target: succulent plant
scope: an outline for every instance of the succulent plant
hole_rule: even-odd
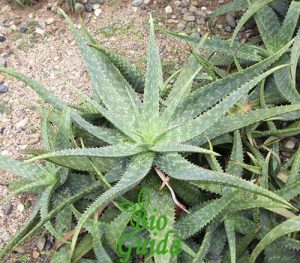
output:
[[[230,254],[231,262],[249,257],[245,250],[259,232],[262,244],[267,244],[270,240],[267,235],[267,243],[263,237],[270,228],[256,229],[260,209],[266,218],[271,212],[288,218],[296,208],[288,202],[296,196],[286,189],[278,193],[268,187],[268,161],[262,169],[244,164],[242,138],[239,130],[245,129],[249,135],[249,128],[272,118],[300,110],[300,104],[272,107],[246,111],[237,106],[244,102],[245,97],[269,76],[290,66],[282,65],[272,67],[289,49],[292,42],[287,43],[271,55],[250,67],[223,78],[218,78],[201,87],[193,85],[195,79],[205,67],[198,59],[202,57],[198,49],[205,44],[205,40],[196,45],[188,61],[180,71],[173,86],[167,95],[163,92],[167,84],[164,80],[158,48],[156,44],[153,21],[150,16],[150,33],[147,68],[145,76],[119,56],[97,44],[83,27],[85,39],[62,10],[79,46],[93,86],[93,93],[90,97],[76,90],[88,108],[70,106],[59,99],[54,94],[32,79],[7,68],[0,68],[0,72],[6,73],[22,81],[33,89],[55,109],[45,114],[42,129],[44,150],[30,152],[35,156],[21,162],[0,156],[0,168],[17,174],[24,178],[23,185],[15,187],[15,193],[34,191],[40,196],[34,218],[8,243],[0,254],[2,258],[13,248],[44,226],[57,240],[59,249],[52,258],[52,262],[77,262],[93,249],[94,255],[86,257],[83,262],[114,262],[120,259],[117,248],[121,233],[132,230],[128,224],[131,218],[130,213],[120,207],[120,201],[137,202],[136,194],[142,184],[150,193],[150,203],[147,209],[147,230],[136,232],[140,239],[153,238],[156,234],[150,226],[150,218],[165,215],[169,224],[166,229],[159,233],[159,237],[165,236],[169,231],[173,231],[170,240],[180,239],[182,255],[158,254],[145,249],[143,256],[150,261],[154,257],[155,262],[202,262],[208,253],[221,255],[227,235],[230,252],[223,257],[225,263]],[[212,145],[218,145],[217,139],[223,143],[230,142],[232,146],[231,158],[225,172],[218,162]],[[191,154],[207,158],[211,170],[191,163],[189,158]],[[278,231],[276,238],[298,230],[299,216],[285,222],[292,222],[288,232]],[[255,184],[243,178],[243,169],[253,171],[261,175]],[[298,178],[299,153],[295,158],[293,177]],[[192,238],[205,228],[205,235],[195,243]],[[259,245],[252,256],[252,263],[265,245]],[[236,239],[236,231],[246,234],[239,245]],[[292,180],[289,186],[297,192],[299,188],[297,180]],[[72,214],[78,222],[75,229],[71,228]],[[295,239],[289,238],[289,246],[298,245]],[[189,213],[175,213],[176,207]],[[132,257],[138,259],[138,251],[132,251]],[[129,240],[122,245],[133,248]],[[51,123],[57,124],[58,129],[55,133]],[[43,167],[39,166],[40,159],[46,163]],[[255,157],[260,158],[259,152],[253,159],[259,167]],[[206,191],[213,194],[214,198],[207,196]],[[250,211],[250,215],[243,214],[243,210]],[[249,147],[255,152],[254,146],[250,143]],[[55,217],[55,227],[50,220]],[[42,212],[39,221],[37,211]],[[189,212],[182,203],[188,206]]]

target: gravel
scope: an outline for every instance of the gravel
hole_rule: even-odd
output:
[[[8,92],[8,88],[9,89],[7,85],[3,84],[1,84],[0,87],[0,93],[4,93]]]
[[[3,208],[3,214],[6,216],[10,215],[12,213],[13,209],[13,205],[10,203],[8,203],[4,205]]]
[[[132,6],[137,7],[141,6],[143,4],[143,0],[133,0],[132,2]]]

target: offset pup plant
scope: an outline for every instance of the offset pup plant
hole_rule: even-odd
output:
[[[267,83],[267,88],[270,90],[272,86],[276,87],[282,97],[286,100],[292,103],[300,103],[300,96],[299,91],[297,88],[297,78],[296,74],[298,61],[300,54],[299,50],[300,44],[299,18],[300,12],[300,1],[285,1],[267,0],[263,1],[255,0],[243,0],[239,1],[234,1],[224,5],[209,17],[211,20],[219,16],[227,13],[247,9],[239,21],[232,35],[231,41],[231,47],[238,33],[249,19],[253,17],[257,27],[262,41],[257,43],[263,45],[257,45],[257,49],[266,54],[272,54],[280,49],[292,40],[296,32],[296,36],[294,44],[290,52],[286,54],[278,61],[278,65],[288,63],[292,64],[292,69],[282,69],[274,73],[274,81]],[[248,57],[246,54],[244,58]]]
[[[255,222],[259,208],[282,217],[290,217],[296,209],[289,201],[295,197],[286,196],[286,190],[278,194],[270,190],[263,180],[266,176],[265,170],[256,184],[242,178],[243,168],[257,171],[261,170],[243,164],[243,147],[239,130],[280,115],[300,110],[299,104],[257,109],[245,112],[235,106],[271,74],[290,65],[273,66],[289,49],[292,43],[288,43],[273,54],[248,68],[195,89],[193,82],[203,68],[199,60],[199,49],[205,42],[197,45],[185,66],[181,70],[172,88],[166,98],[160,96],[168,83],[164,82],[159,53],[156,43],[152,18],[150,18],[150,35],[147,68],[145,77],[135,68],[110,51],[98,45],[84,29],[85,40],[65,13],[61,11],[69,24],[80,49],[93,86],[93,95],[89,97],[77,91],[88,107],[69,106],[35,81],[10,69],[0,68],[0,72],[4,72],[24,82],[39,94],[45,101],[53,106],[54,110],[44,114],[42,129],[44,150],[30,152],[35,156],[21,162],[0,156],[0,168],[17,174],[24,178],[26,186],[15,185],[15,193],[36,191],[40,196],[36,211],[40,211],[41,217],[35,211],[34,218],[5,247],[0,254],[1,259],[13,248],[44,226],[57,239],[56,250],[51,262],[113,262],[131,260],[127,254],[121,255],[117,247],[123,232],[133,231],[129,224],[130,220],[137,221],[119,202],[137,203],[137,193],[142,185],[151,194],[150,203],[146,208],[148,228],[136,232],[139,240],[154,239],[156,234],[151,227],[151,218],[157,218],[162,214],[166,216],[168,224],[159,234],[159,238],[163,238],[171,231],[170,241],[181,239],[181,255],[154,253],[147,244],[142,252],[138,245],[126,239],[121,245],[130,249],[132,260],[140,260],[141,253],[144,261],[167,262],[202,262],[210,253],[221,255],[227,234],[229,249],[220,259],[235,262],[237,258],[248,258],[247,248],[258,232]],[[232,143],[231,160],[228,164],[225,173],[216,158],[217,154],[212,147],[221,143]],[[193,154],[208,159],[211,170],[192,164],[186,157]],[[243,223],[249,228],[244,230],[243,247],[236,244],[235,230],[243,230]],[[252,262],[263,248],[262,244],[255,251]],[[78,222],[74,230],[71,225],[73,215]],[[296,240],[289,238],[289,246],[296,245]],[[189,213],[175,212],[175,206]],[[52,130],[51,123],[58,127],[57,133]],[[259,233],[261,239],[270,228]],[[299,217],[289,219],[299,224]],[[204,237],[198,234],[206,227]],[[39,166],[40,159],[46,163],[43,167]],[[249,216],[245,214],[241,210],[250,210]],[[291,187],[299,187],[292,182]],[[213,235],[220,236],[218,241]],[[234,138],[229,134],[234,131]],[[95,254],[88,254],[93,249]],[[166,247],[171,250],[169,242]]]

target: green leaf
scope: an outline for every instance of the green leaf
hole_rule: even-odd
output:
[[[138,68],[137,68],[131,63],[130,63],[126,60],[116,53],[109,50],[96,42],[88,31],[84,23],[81,23],[81,27],[83,32],[87,39],[91,47],[92,47],[100,52],[104,53],[111,61],[124,77],[131,86],[138,92],[142,92],[144,89],[144,77]]]
[[[31,224],[29,229],[25,228],[23,232],[22,230],[19,235],[9,241],[7,245],[1,250],[0,255],[0,259],[1,261],[10,250],[20,244],[39,231],[42,226],[63,209],[78,200],[96,190],[99,190],[102,184],[96,183],[91,186],[85,189],[79,193],[67,199],[62,203],[53,209],[45,218],[41,220],[33,226]]]
[[[266,54],[265,50],[259,48],[255,46],[247,44],[242,44],[235,40],[232,45],[229,41],[216,38],[212,38],[206,40],[203,46],[204,49],[208,51],[213,53],[217,52],[225,55],[225,61],[229,59],[231,64],[232,59],[234,56],[245,61],[254,61],[256,62],[262,60],[261,54],[265,55]],[[201,38],[195,38],[181,34],[175,33],[171,31],[164,29],[159,29],[171,36],[177,38],[175,39],[183,40],[193,45],[201,43]],[[213,64],[217,65],[218,59]],[[221,66],[223,64],[221,60]]]
[[[55,135],[53,130],[49,121],[50,111],[48,111],[47,115],[42,119],[41,126],[41,134],[43,146],[44,149],[48,151],[54,149],[55,139]]]
[[[155,262],[160,263],[167,263],[171,262],[171,256],[170,249],[173,241],[177,239],[175,235],[174,225],[175,219],[175,206],[173,201],[170,195],[167,191],[158,192],[157,190],[159,187],[157,183],[154,184],[150,182],[149,184],[155,187],[155,188],[147,186],[145,188],[149,195],[149,204],[146,208],[147,216],[147,225],[151,240],[157,240],[164,243],[164,239],[166,243],[163,248],[158,245],[157,249],[154,253]],[[161,228],[164,223],[165,227]],[[160,220],[160,218],[164,218],[164,220]],[[166,253],[164,252],[169,251]]]
[[[93,91],[98,100],[104,103],[108,110],[121,120],[124,119],[124,111],[126,114],[126,121],[129,128],[134,125],[138,112],[138,107],[137,103],[139,99],[137,95],[110,60],[104,55],[100,56],[102,53],[96,51],[87,46],[70,18],[60,9],[61,14],[64,16],[70,27],[76,41],[80,49],[83,59],[84,60],[92,82],[93,84]]]
[[[215,227],[208,226],[202,242],[200,247],[192,263],[203,262],[204,259],[208,251],[211,244],[211,241],[213,233],[215,229]]]
[[[212,13],[209,17],[210,22],[217,17],[220,16],[224,15],[230,12],[233,12],[240,11],[240,10],[248,8],[248,4],[247,0],[233,0],[233,1],[219,6],[217,10]]]
[[[275,11],[269,6],[264,6],[262,9],[257,12],[256,13],[254,17],[261,37],[267,49],[270,53],[278,50],[277,36],[279,33],[281,26],[277,15]],[[251,0],[252,4],[254,1],[258,2],[260,2],[255,0]]]
[[[72,211],[70,207],[66,207],[66,208],[62,210],[56,215],[55,222],[55,228],[57,232],[61,235],[62,235],[70,231],[71,231],[72,223]],[[54,207],[58,206],[59,204],[64,202],[64,200],[70,198],[71,196],[70,191],[67,189],[64,190],[62,189],[57,190],[52,198],[52,202]],[[84,187],[88,187],[90,185],[88,185]],[[79,192],[81,191],[77,191],[76,194]]]
[[[288,179],[287,184],[288,185],[295,183],[298,181],[299,181],[300,173],[300,149],[299,147],[295,154],[295,156],[291,169]]]
[[[55,137],[55,149],[58,150],[62,149],[67,148],[71,145],[70,144],[72,137],[71,121],[70,108],[66,107],[63,111],[61,117],[60,123]]]
[[[288,11],[286,15],[279,33],[277,37],[278,41],[281,45],[277,48],[279,48],[283,46],[293,38],[295,30],[297,26],[299,18],[300,12],[300,3],[296,1],[292,1],[292,2],[289,7]]]
[[[231,40],[231,44],[232,44],[237,35],[240,30],[249,19],[250,18],[261,9],[266,5],[272,2],[274,0],[259,0],[261,1],[256,1],[250,5],[246,12],[245,12],[239,21],[232,35]]]
[[[297,90],[297,87],[295,86],[292,78],[290,69],[282,69],[274,73],[274,77],[277,88],[282,96],[286,99],[292,103],[300,103],[300,95]],[[289,61],[290,58],[286,55],[278,62],[281,64]]]
[[[43,174],[44,173],[43,169],[38,166],[34,164],[26,164],[22,162],[9,157],[0,155],[0,169],[4,170],[11,173],[21,177],[25,179],[32,180],[38,176]]]
[[[209,84],[193,92],[183,99],[174,115],[173,119],[173,123],[178,125],[191,118],[196,117],[200,113],[207,109],[216,103],[235,89],[239,88],[248,81],[252,79],[261,75],[263,71],[280,58],[288,49],[290,44],[284,48],[274,54],[266,59],[260,62],[237,73],[232,74],[227,77]]]
[[[51,197],[53,194],[55,190],[56,185],[54,184],[52,185],[51,185],[45,189],[39,201],[41,206],[40,213],[41,215],[41,219],[43,219],[46,217],[49,212],[50,203]],[[64,242],[64,238],[62,237],[61,233],[59,233],[55,230],[50,221],[47,221],[44,226],[48,232],[56,238],[56,239]]]
[[[243,170],[241,166],[237,165],[236,161],[237,162],[243,163],[243,148],[240,133],[237,129],[235,132],[234,130],[234,137],[233,146],[230,158],[226,171],[226,173],[231,174],[236,176],[241,177],[242,175]]]
[[[300,29],[299,29],[296,37],[294,43],[293,47],[291,51],[291,68],[292,80],[295,86],[296,86],[296,74],[298,62],[300,55]]]
[[[31,162],[36,160],[47,159],[54,160],[58,158],[62,162],[64,158],[68,158],[70,162],[75,162],[75,158],[81,159],[77,157],[126,157],[135,155],[143,152],[146,150],[134,144],[119,144],[97,148],[86,148],[72,149],[64,150],[48,153],[34,157],[29,160]]]
[[[172,177],[181,180],[196,181],[202,182],[208,184],[215,184],[224,186],[228,186],[240,189],[249,192],[255,193],[269,198],[283,205],[288,207],[292,207],[289,203],[277,195],[271,192],[257,186],[245,180],[223,173],[219,173],[208,170],[197,166],[190,163],[178,154],[165,154],[157,158],[155,162],[161,169]]]
[[[162,144],[156,145],[150,148],[153,151],[162,153],[175,152],[185,152],[209,154],[219,156],[219,154],[214,152],[213,151],[198,147],[192,145],[182,144],[173,144],[169,143],[171,144]]]
[[[89,218],[92,215],[101,207],[131,189],[135,186],[146,176],[150,169],[152,165],[153,159],[153,155],[150,153],[146,153],[144,154],[140,154],[132,158],[123,177],[122,177],[118,183],[108,190],[97,199],[95,201],[87,210],[80,219],[77,226],[72,240],[71,253],[72,254],[75,248],[76,243],[81,230],[85,223]]]
[[[148,52],[147,69],[146,74],[144,95],[143,106],[143,117],[145,122],[149,125],[151,125],[158,120],[159,114],[159,101],[160,99],[159,92],[163,85],[163,76],[162,69],[159,52],[158,48],[156,44],[155,37],[154,26],[152,17],[150,15],[150,35]]]
[[[116,253],[118,252],[117,249],[119,240],[123,232],[129,221],[130,221],[131,215],[129,212],[124,211],[112,221],[107,229],[105,234],[109,243],[111,247]]]
[[[186,239],[198,232],[218,216],[235,197],[235,192],[231,192],[233,193],[225,194],[222,198],[211,201],[206,205],[188,215],[183,216],[177,221],[175,226],[178,236],[183,239]]]
[[[112,259],[110,257],[105,250],[102,244],[101,238],[104,233],[104,227],[102,227],[100,226],[98,221],[94,220],[92,235],[93,237],[93,248],[98,262],[102,262],[113,263]]]
[[[85,255],[91,250],[92,250],[93,244],[93,239],[91,234],[86,234],[78,244],[75,249],[74,253],[72,257],[72,262],[76,263],[77,262]]]
[[[120,72],[124,77],[129,84],[138,92],[143,92],[145,83],[144,77],[140,71],[131,63],[130,63],[124,59],[116,53],[114,53],[108,49],[104,48],[105,47],[98,45],[100,44],[92,44],[91,46],[96,49],[100,52],[104,53],[113,63],[115,66]]]
[[[70,262],[70,259],[68,251],[68,246],[63,246],[52,256],[51,261],[51,263],[57,263],[66,262]]]
[[[207,140],[206,136],[211,140],[223,134],[239,129],[258,122],[289,112],[300,110],[300,105],[294,105],[282,106],[274,107],[266,109],[261,109],[255,110],[245,113],[239,113],[235,115],[225,117],[219,120],[219,122],[211,127],[211,129],[192,141],[193,144],[197,144],[199,145],[204,144]]]
[[[182,98],[187,94],[188,94],[191,88],[194,79],[201,69],[202,67],[198,62],[194,54],[192,54],[189,59],[185,66],[184,66],[172,88],[169,95],[166,100],[166,103],[167,107],[162,114],[161,118],[165,122],[169,122]],[[205,38],[204,41],[200,42],[195,49],[197,54],[198,53],[197,49],[203,45],[205,41]]]
[[[287,220],[274,228],[259,242],[252,253],[249,263],[254,263],[259,254],[263,251],[266,247],[277,239],[290,233],[297,232],[295,231],[300,231],[300,217],[298,216]]]
[[[184,142],[188,141],[201,134],[210,128],[214,123],[218,122],[225,113],[246,94],[254,87],[260,82],[268,76],[272,74],[276,71],[286,66],[282,65],[274,68],[264,73],[243,85],[242,87],[235,90],[230,94],[218,103],[218,104],[195,119],[188,121],[183,125],[173,129],[166,133],[164,140],[170,140],[174,142]]]
[[[235,229],[234,222],[233,222],[229,219],[225,219],[224,223],[227,237],[229,246],[231,259],[231,263],[235,263],[236,261],[236,242]]]

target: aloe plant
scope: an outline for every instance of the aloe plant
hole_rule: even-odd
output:
[[[297,90],[296,72],[299,56],[299,40],[298,23],[300,12],[300,3],[297,1],[277,1],[273,0],[267,1],[246,0],[244,1],[234,1],[223,6],[213,14],[212,13],[211,19],[213,19],[228,12],[238,11],[242,9],[246,9],[246,11],[241,18],[232,36],[231,41],[232,46],[235,38],[242,27],[250,18],[254,18],[264,46],[264,51],[270,54],[277,51],[287,43],[295,36],[295,30],[297,35],[292,49],[290,55],[286,54],[278,63],[291,63],[293,68],[280,70],[274,74],[275,85],[283,98],[293,103],[300,103],[300,96],[298,88]]]
[[[91,97],[77,90],[86,107],[66,104],[37,82],[20,73],[1,67],[0,72],[6,73],[22,81],[33,89],[55,109],[48,112],[42,110],[44,117],[42,135],[45,149],[29,152],[34,156],[22,162],[0,156],[0,168],[19,175],[27,180],[25,185],[15,189],[15,193],[34,191],[42,195],[36,209],[41,211],[40,219],[37,214],[4,248],[0,254],[1,259],[13,248],[44,226],[57,240],[59,250],[52,256],[52,262],[117,262],[123,255],[118,255],[117,244],[123,232],[134,231],[129,225],[130,214],[120,206],[120,201],[137,202],[136,194],[142,184],[151,194],[151,201],[147,211],[147,229],[136,232],[140,239],[154,238],[156,234],[151,227],[150,218],[164,214],[169,222],[163,234],[172,231],[171,240],[181,240],[180,247],[182,254],[176,255],[151,253],[147,247],[143,255],[145,259],[157,262],[200,262],[212,254],[221,255],[227,237],[231,262],[235,262],[237,258],[247,257],[247,247],[259,232],[261,238],[269,228],[265,227],[264,232],[256,230],[255,215],[259,208],[288,218],[296,208],[289,201],[296,197],[285,189],[277,194],[269,185],[267,178],[268,165],[257,161],[251,166],[243,163],[242,138],[238,130],[245,129],[250,138],[249,127],[271,118],[300,110],[299,104],[267,108],[263,107],[245,112],[238,107],[249,93],[270,75],[290,66],[286,65],[271,66],[289,51],[292,42],[287,43],[271,55],[248,68],[223,78],[219,78],[201,87],[195,87],[194,80],[203,69],[199,47],[205,46],[205,40],[199,43],[180,72],[168,94],[164,92],[168,82],[164,82],[159,52],[156,42],[153,21],[150,16],[150,33],[147,68],[145,77],[134,67],[130,66],[121,57],[98,45],[83,26],[84,38],[62,10],[69,25],[78,44],[93,86],[93,93]],[[226,170],[218,163],[213,147],[221,137],[223,143],[229,142],[233,144],[231,159]],[[192,154],[206,158],[211,169],[204,168],[189,162],[188,157]],[[243,178],[243,171],[251,168],[262,177],[254,183]],[[294,174],[289,186],[297,192],[298,164],[299,158],[295,157]],[[200,248],[192,240],[205,229],[203,242],[199,241]],[[240,245],[234,238],[239,230],[246,235]],[[253,220],[242,214],[241,210],[250,210],[253,214]],[[77,219],[76,229],[71,229],[72,215]],[[135,245],[128,239],[123,245],[132,249]],[[212,199],[205,195],[207,190],[219,198]],[[51,127],[50,122],[58,127],[56,134]],[[138,251],[132,251],[132,257],[139,257]],[[38,166],[40,160],[44,160],[45,167]],[[176,208],[187,212],[174,213]],[[94,249],[93,257],[87,254]],[[246,224],[249,229],[243,229],[242,224]],[[228,254],[223,257],[226,263]],[[55,225],[50,222],[54,217]],[[160,183],[162,192],[158,191]],[[182,205],[178,198],[188,207]]]

